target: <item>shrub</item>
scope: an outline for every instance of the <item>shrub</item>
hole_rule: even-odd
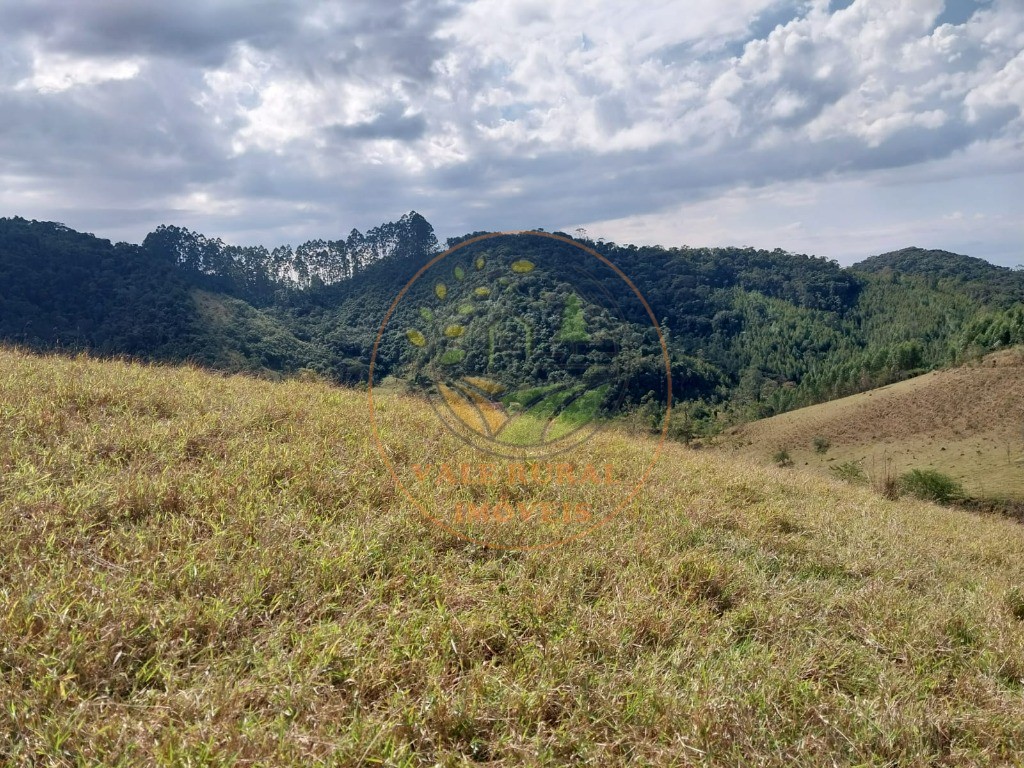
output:
[[[867,476],[863,468],[859,462],[852,461],[849,461],[830,467],[830,472],[839,479],[852,483],[867,483]]]
[[[921,499],[942,503],[946,503],[963,498],[963,490],[961,485],[951,477],[938,471],[929,469],[925,470],[916,469],[901,475],[899,482],[900,488]]]
[[[787,449],[781,449],[773,455],[773,460],[779,467],[791,467],[794,463]]]
[[[1024,593],[1018,588],[1014,588],[1006,595],[1006,603],[1012,615],[1018,620],[1024,621]]]
[[[823,454],[827,453],[831,446],[831,442],[827,438],[820,436],[814,438],[813,443],[815,451],[819,454]]]

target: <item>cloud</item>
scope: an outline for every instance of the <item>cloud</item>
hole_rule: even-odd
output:
[[[1011,267],[1024,263],[1024,225],[1017,194],[1023,177],[1019,169],[998,173],[990,167],[986,173],[968,177],[959,174],[937,173],[937,163],[928,163],[910,174],[889,170],[876,171],[853,178],[790,182],[757,187],[737,187],[711,199],[681,204],[660,212],[581,224],[591,237],[638,244],[689,245],[694,247],[724,245],[764,247],[766,243],[794,252],[827,256],[849,265],[870,255],[912,245],[983,256],[993,262]],[[985,158],[962,158],[976,167],[986,167]]]
[[[18,82],[14,88],[18,90],[35,90],[41,93],[49,93],[58,92],[82,85],[94,85],[108,81],[132,79],[140,73],[140,65],[137,59],[115,60],[72,57],[60,53],[52,54],[36,52],[32,66],[32,75]]]
[[[152,0],[109,0],[69,3],[58,0],[34,0],[27,2],[0,0],[0,13],[5,19],[6,38],[29,38],[45,50],[89,58],[141,56],[167,58],[204,65],[213,65],[223,60],[235,43],[242,42],[269,48],[281,44],[295,33],[301,3],[275,0],[179,0],[169,3]]]
[[[736,195],[756,202],[727,217],[732,229],[779,245],[759,210],[782,210],[757,190],[780,196],[787,187],[875,190],[893,174],[919,179],[882,219],[905,209],[909,221],[945,221],[946,199],[930,212],[917,207],[935,185],[970,185],[992,171],[1020,173],[1024,128],[1024,9],[1015,0],[857,0],[837,3],[824,0],[693,0],[681,14],[678,2],[663,0],[634,5],[588,0],[470,0],[347,1],[187,0],[173,4],[120,0],[75,4],[0,0],[0,113],[0,172],[3,213],[55,217],[89,229],[102,220],[113,235],[137,239],[160,222],[175,221],[223,235],[271,243],[362,229],[415,207],[448,235],[471,229],[656,221],[659,233],[679,210],[730,208]],[[779,240],[813,228],[827,194],[816,194],[778,233]],[[844,253],[838,220],[815,247]],[[1006,254],[1012,231],[994,226],[990,251]],[[665,243],[689,239],[683,226]],[[853,198],[870,210],[870,194]]]
[[[350,124],[335,124],[328,127],[328,133],[334,138],[343,141],[349,139],[393,139],[403,141],[419,140],[426,133],[427,123],[422,114],[407,115],[400,108],[392,107],[367,120]]]

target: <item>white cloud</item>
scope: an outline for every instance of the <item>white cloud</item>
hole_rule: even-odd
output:
[[[638,4],[575,0],[406,0],[400,3],[249,0],[180,0],[173,11],[149,0],[119,8],[82,3],[59,15],[55,0],[20,5],[0,0],[6,23],[0,31],[0,107],[7,121],[0,133],[0,174],[19,177],[27,206],[46,199],[73,211],[83,197],[112,211],[152,209],[151,220],[132,214],[130,226],[154,226],[170,216],[186,216],[194,226],[265,232],[268,243],[307,224],[318,236],[418,209],[444,228],[558,226],[559,221],[631,221],[658,228],[665,243],[685,241],[691,229],[667,230],[680,210],[724,242],[733,231],[766,246],[802,241],[838,254],[861,236],[836,241],[844,225],[837,219],[815,240],[822,199],[854,203],[889,224],[875,226],[865,213],[855,229],[900,235],[894,217],[941,222],[954,209],[927,189],[972,186],[984,174],[1021,167],[1024,149],[1024,8],[1018,0],[992,0],[962,24],[938,24],[944,0],[858,0],[833,13],[828,0],[659,0]],[[877,210],[868,193],[895,175],[917,181]],[[784,188],[816,196],[789,210],[778,201]],[[1001,224],[991,230],[1003,253],[1013,232]],[[49,216],[42,206],[14,211]],[[40,124],[54,126],[52,136],[39,136]],[[983,193],[976,198],[1010,215]]]
[[[986,111],[992,109],[1016,109],[1019,113],[1024,110],[1024,51],[1011,60],[991,77],[984,80],[970,90],[965,99],[968,117],[973,123],[981,119]]]
[[[79,86],[90,86],[112,81],[127,80],[137,77],[141,70],[142,60],[137,57],[125,59],[109,59],[75,56],[57,52],[33,51],[32,75],[16,83],[15,90],[33,90],[43,93],[57,93]]]

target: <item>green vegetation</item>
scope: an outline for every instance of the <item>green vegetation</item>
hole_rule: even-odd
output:
[[[985,312],[977,316],[967,325],[962,333],[960,345],[963,349],[977,353],[1024,344],[1024,306],[1018,306],[999,312]]]
[[[561,327],[556,337],[558,341],[569,342],[586,342],[589,338],[586,329],[586,325],[583,310],[583,304],[579,296],[574,293],[567,297],[562,317]]]
[[[889,503],[871,493],[671,444],[630,511],[585,538],[546,552],[507,552],[473,546],[422,520],[386,476],[368,432],[365,394],[319,383],[271,382],[178,369],[0,352],[0,372],[0,763],[7,765],[549,765],[1012,765],[1024,751],[1024,686],[1023,527],[1010,521],[907,500]],[[455,436],[433,432],[434,414],[420,399],[381,393],[379,427],[400,439],[403,455],[461,462],[475,456]],[[594,457],[636,455],[649,440],[604,430],[591,442]]]
[[[813,446],[817,454],[823,454],[821,455],[827,454],[831,446],[831,441],[824,437],[820,436],[816,436],[813,441]]]
[[[831,473],[839,479],[848,482],[858,484],[866,483],[868,479],[863,467],[859,462],[847,461],[830,467]]]
[[[610,385],[605,385],[585,392],[576,397],[561,413],[560,417],[568,427],[579,427],[589,423],[598,417],[601,407]]]
[[[921,499],[941,503],[948,503],[963,498],[963,487],[952,478],[945,474],[933,469],[915,469],[900,476],[899,483],[901,489]]]
[[[439,361],[444,365],[452,366],[461,362],[465,357],[465,352],[460,349],[450,349],[441,354]]]
[[[780,449],[773,455],[772,460],[780,467],[792,467],[794,463],[788,450],[784,449]]]
[[[926,279],[932,288],[959,287],[981,303],[1006,306],[1024,300],[1024,271],[996,266],[982,259],[941,251],[916,248],[908,248],[873,257],[854,266],[858,272],[884,275],[888,277],[906,275]]]
[[[277,377],[308,369],[337,382],[365,381],[378,326],[399,290],[440,247],[429,223],[414,212],[397,221],[340,239],[273,248],[233,246],[175,226],[161,226],[139,245],[115,244],[50,223],[0,219],[0,339],[38,350],[60,349],[167,362],[193,362],[207,367]],[[637,247],[584,240],[634,280],[659,320],[675,374],[672,399],[687,411],[685,436],[713,434],[728,426],[863,391],[1024,342],[1024,274],[953,253],[908,249],[874,257],[847,270],[823,259],[776,250]],[[376,371],[418,385],[421,367],[433,361],[451,368],[453,374],[488,371],[520,386],[545,385],[560,372],[599,383],[614,379],[628,384],[600,406],[605,417],[635,410],[650,395],[663,404],[668,396],[659,372],[661,348],[645,311],[619,277],[599,267],[583,293],[567,282],[580,273],[566,267],[565,255],[578,250],[548,238],[520,235],[470,244],[422,286],[412,287],[409,314],[402,307],[393,323],[433,341],[447,327],[466,326],[456,352],[443,344],[411,345],[388,339],[379,350]],[[449,240],[450,247],[483,232]]]

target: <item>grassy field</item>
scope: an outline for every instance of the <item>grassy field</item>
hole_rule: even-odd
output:
[[[907,501],[889,502],[867,490],[714,452],[669,446],[646,489],[623,515],[586,538],[544,552],[502,552],[469,544],[420,519],[396,491],[368,435],[365,394],[317,384],[220,377],[193,370],[35,357],[7,350],[0,355],[0,759],[3,765],[656,765],[1003,765],[1019,763],[1024,742],[1024,527],[1005,519]],[[433,413],[417,400],[381,393],[381,426],[416,452]],[[594,452],[642,452],[648,439],[619,432],[595,436]],[[470,450],[442,431],[430,450],[456,461]]]
[[[968,493],[981,497],[1024,500],[1024,349],[999,352],[962,368],[934,372],[899,383],[738,427],[724,436],[720,443],[732,451],[767,462],[780,450],[788,452],[795,464],[828,474],[831,467],[847,462],[858,462],[867,475],[877,477],[887,472],[898,475],[913,469],[936,469],[960,481]],[[814,440],[827,440],[828,449],[819,453]]]

